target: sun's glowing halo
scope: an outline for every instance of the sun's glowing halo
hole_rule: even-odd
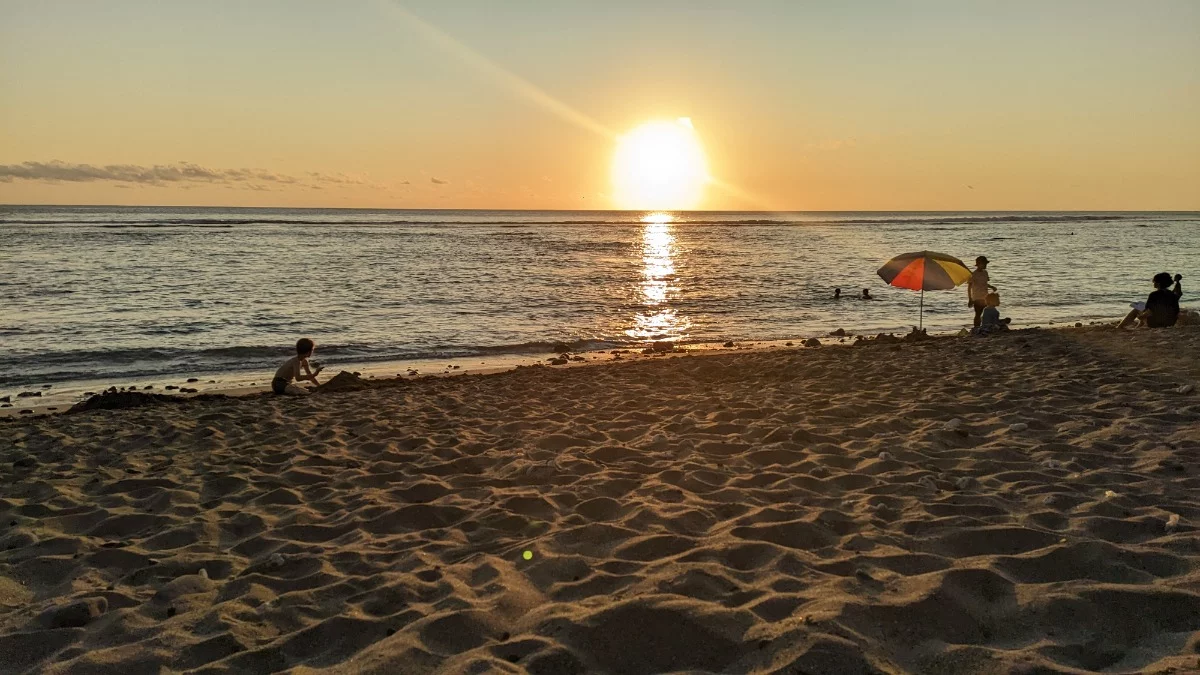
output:
[[[694,208],[700,203],[708,176],[705,157],[690,118],[680,118],[675,121],[656,121],[644,123],[618,139],[618,145],[613,159],[612,174],[616,204],[621,208],[637,210],[682,210]]]

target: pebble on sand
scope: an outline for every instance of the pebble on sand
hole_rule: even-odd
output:
[[[1009,431],[1014,432],[1021,432],[1026,431],[1030,426],[1026,423],[1014,423],[1009,426]]]

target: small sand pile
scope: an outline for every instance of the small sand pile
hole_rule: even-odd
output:
[[[334,392],[357,391],[371,388],[371,383],[361,378],[359,374],[346,371],[342,371],[326,382],[317,387],[315,391],[322,392]]]

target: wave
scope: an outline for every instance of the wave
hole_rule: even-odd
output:
[[[183,227],[231,228],[235,226],[262,225],[412,226],[463,225],[496,226],[508,227],[538,225],[644,225],[638,217],[619,219],[597,217],[593,218],[464,220],[458,219],[351,219],[228,218],[171,218],[148,220],[60,220],[0,218],[0,224],[93,226],[107,228],[160,228]],[[1162,218],[1166,214],[1017,214],[922,216],[896,215],[884,217],[856,218],[683,218],[672,223],[678,225],[765,226],[846,225],[881,225],[1011,223],[1048,223],[1140,221],[1150,218]],[[1192,220],[1200,218],[1200,214],[1170,214],[1170,218]]]
[[[17,386],[103,378],[127,380],[152,377],[179,376],[196,373],[257,370],[270,371],[295,352],[287,346],[233,346],[192,350],[175,348],[72,350],[31,354],[11,353],[0,355],[0,386]],[[424,346],[410,349],[382,348],[360,345],[334,345],[318,344],[316,360],[330,366],[341,364],[416,361],[502,355],[545,354],[565,347],[567,351],[578,352],[627,347],[638,343],[613,340],[579,339],[571,341],[542,340],[512,344]]]

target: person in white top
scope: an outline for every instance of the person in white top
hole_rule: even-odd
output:
[[[996,288],[989,283],[990,279],[987,269],[989,262],[987,258],[979,255],[976,259],[977,268],[971,275],[968,285],[968,304],[974,311],[974,327],[980,327],[983,312],[986,307],[986,299],[989,291],[996,291]]]
[[[276,372],[272,382],[272,389],[275,394],[283,394],[297,396],[309,395],[309,391],[292,383],[293,380],[300,381],[310,381],[314,384],[319,385],[316,375],[321,371],[321,367],[317,367],[315,371],[310,370],[308,360],[315,350],[315,344],[311,339],[303,338],[296,343],[297,355],[290,358],[283,363]]]

